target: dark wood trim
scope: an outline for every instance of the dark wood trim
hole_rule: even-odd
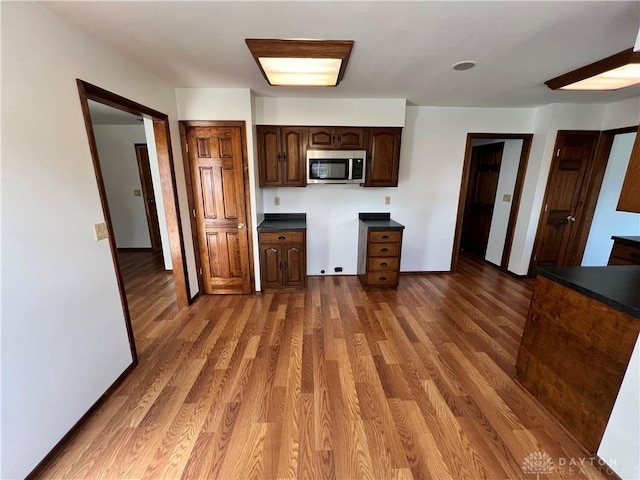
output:
[[[133,330],[122,272],[119,263],[117,253],[117,247],[107,197],[106,190],[103,178],[93,126],[88,99],[94,99],[87,90],[87,84],[77,79],[77,84],[79,92],[80,102],[90,149],[99,195],[104,217],[108,232],[108,239],[118,287],[127,333],[131,353],[133,362],[137,363],[138,359]]]
[[[507,229],[501,262],[500,266],[503,271],[508,271],[508,263],[510,258],[517,219],[519,211],[521,199],[532,142],[533,134],[524,135],[516,179]]]
[[[154,252],[153,248],[149,247],[118,247],[117,250],[118,253],[125,252]]]
[[[634,52],[632,47],[625,50],[580,68],[546,81],[545,84],[551,89],[558,89],[565,86],[624,65],[628,63],[640,63],[640,52]]]
[[[448,271],[405,271],[399,272],[399,275],[415,276],[426,275],[433,275],[450,274],[455,273],[450,270],[446,270]]]
[[[615,136],[621,134],[637,132],[637,126],[630,127],[620,128],[601,132],[598,142],[591,174],[587,187],[581,225],[578,234],[578,247],[576,253],[576,259],[581,263],[585,250],[602,184]]]
[[[154,216],[150,210],[149,197],[153,196],[155,201],[155,192],[153,192],[153,180],[151,176],[150,165],[150,160],[148,154],[148,147],[147,143],[135,143],[134,146],[141,186],[150,241],[152,251],[162,251],[162,241],[158,216],[157,215],[157,208],[154,204],[155,214]],[[151,183],[151,193],[147,187],[147,176],[144,172],[148,173],[149,179]],[[143,156],[142,149],[146,150],[147,154]],[[154,227],[157,233],[157,237],[154,233]]]
[[[523,142],[510,213],[501,264],[498,268],[506,273],[510,255],[521,198],[532,142],[533,134],[520,134],[480,133],[468,133],[467,135],[460,190],[456,224],[454,237],[451,266],[451,272],[455,273],[457,269],[462,232],[463,221],[468,189],[473,146],[473,140],[478,139],[513,140],[522,140]]]
[[[137,357],[121,374],[113,383],[71,428],[53,448],[34,468],[25,478],[25,480],[35,480],[42,474],[49,465],[63,450],[66,445],[80,430],[102,404],[112,395],[125,379],[138,364]]]
[[[168,121],[153,120],[153,124],[163,196],[163,201],[167,222],[177,300],[178,306],[182,308],[190,304],[191,300],[183,234],[177,191],[174,164],[173,160],[169,127]]]
[[[106,206],[106,197],[100,171],[96,144],[87,100],[92,100],[132,114],[145,116],[153,120],[157,154],[159,163],[165,214],[168,228],[176,290],[177,305],[182,308],[189,304],[189,293],[188,278],[186,267],[183,236],[178,207],[177,193],[170,139],[168,116],[165,114],[79,79],[76,79],[94,165],[98,179],[100,196],[107,224],[110,234],[110,244],[113,238],[111,221]],[[112,245],[112,255],[116,269],[121,297],[126,299],[116,255],[115,245]],[[129,340],[133,343],[133,336],[130,332]],[[130,329],[130,319],[127,327]]]
[[[183,155],[183,166],[185,174],[189,211],[193,212],[195,208],[193,189],[193,181],[187,147],[187,139],[186,132],[187,128],[196,127],[233,127],[240,128],[241,132],[241,139],[243,162],[243,177],[245,200],[246,227],[248,234],[248,245],[250,285],[251,293],[255,293],[255,270],[253,236],[251,198],[251,194],[249,178],[249,163],[247,149],[247,142],[246,121],[206,120],[181,120],[179,123],[182,153]],[[190,220],[198,275],[199,290],[203,292],[203,281],[199,266],[201,262],[199,243],[197,232],[197,224],[193,215],[190,215]]]

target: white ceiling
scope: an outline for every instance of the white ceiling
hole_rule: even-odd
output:
[[[251,2],[241,1],[44,2],[48,8],[176,87],[231,87],[250,88],[264,96],[308,96],[405,98],[414,105],[480,107],[534,106],[552,103],[605,103],[640,96],[640,86],[614,92],[573,92],[551,91],[543,84],[546,80],[633,46],[640,26],[640,2],[636,1],[491,1],[411,1],[318,1]],[[244,38],[317,38],[354,40],[355,44],[343,81],[337,88],[299,88],[271,87],[266,84],[244,42]],[[451,65],[462,60],[477,60],[476,68],[464,72],[452,71]]]

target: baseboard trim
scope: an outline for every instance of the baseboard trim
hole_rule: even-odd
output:
[[[125,379],[138,364],[137,360],[134,360],[122,373],[114,382],[98,399],[61,439],[52,449],[34,468],[25,478],[25,480],[34,480],[40,476],[49,465],[60,453],[71,439],[78,433],[80,429],[94,413],[107,399],[122,383]]]
[[[145,252],[150,253],[154,251],[152,247],[124,247],[122,248],[118,247],[117,250],[119,253],[124,252]]]
[[[454,273],[450,270],[445,270],[447,271],[403,271],[399,272],[401,276],[402,275],[434,275],[449,274]]]

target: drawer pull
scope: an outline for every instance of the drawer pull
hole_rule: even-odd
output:
[[[382,247],[380,251],[384,252],[388,252],[389,250],[388,248],[384,247],[383,249]]]
[[[380,265],[380,266],[385,267],[389,266],[387,265],[389,264],[385,262],[381,262]]]
[[[391,238],[387,235],[383,235],[381,238],[386,240],[387,239]]]
[[[284,236],[279,236],[278,239],[281,240],[286,240],[286,237]]]
[[[378,278],[380,279],[378,280],[382,281],[386,281],[387,279],[386,277],[382,276]]]

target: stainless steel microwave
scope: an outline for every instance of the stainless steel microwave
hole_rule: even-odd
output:
[[[334,184],[364,183],[365,179],[366,163],[366,151],[307,150],[307,184],[325,183]]]

